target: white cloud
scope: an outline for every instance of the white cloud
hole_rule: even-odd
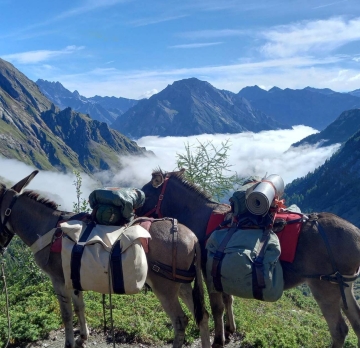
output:
[[[149,98],[153,95],[158,93],[159,91],[156,89],[151,89],[153,90],[149,90],[144,93],[138,97],[138,99]]]
[[[243,30],[229,29],[220,29],[218,30],[207,30],[191,31],[179,33],[177,36],[192,39],[217,38],[226,37],[241,36],[245,34],[248,34],[248,31]]]
[[[303,147],[288,150],[292,144],[317,131],[309,127],[303,126],[296,126],[291,130],[269,131],[257,133],[222,134],[210,135],[205,134],[197,136],[185,137],[167,137],[161,138],[154,136],[143,137],[137,141],[139,146],[145,146],[148,150],[152,150],[157,156],[136,157],[128,156],[119,158],[124,169],[115,174],[105,171],[96,174],[97,181],[82,173],[82,197],[86,199],[94,188],[109,186],[134,187],[140,188],[151,179],[151,172],[159,166],[166,171],[176,170],[176,153],[184,153],[186,143],[197,144],[197,139],[201,142],[212,141],[214,145],[218,147],[226,140],[230,139],[229,163],[233,165],[232,170],[242,177],[253,175],[278,174],[284,179],[285,184],[312,171],[322,164],[338,149],[338,145],[323,148]],[[40,192],[46,197],[61,205],[61,210],[71,211],[76,200],[76,193],[74,183],[76,177],[72,174],[64,174],[46,171],[40,171],[27,188]],[[32,172],[35,169],[16,160],[0,158],[1,176],[10,181],[14,184]]]
[[[178,48],[185,49],[194,48],[198,48],[212,46],[222,44],[222,42],[210,42],[208,43],[197,43],[187,44],[183,44],[168,46],[170,48]]]
[[[321,5],[314,7],[313,8],[313,9],[317,9],[331,6],[341,3],[348,1],[349,0],[340,0],[342,1],[338,1],[334,2]]]
[[[86,0],[83,6],[75,7],[67,11],[65,11],[61,13],[55,17],[55,20],[58,20],[75,16],[86,13],[92,11],[98,10],[101,8],[114,6],[114,5],[128,1],[129,0],[100,0],[102,1],[94,0]]]
[[[187,17],[187,15],[175,15],[173,16],[164,16],[156,18],[143,18],[133,21],[129,22],[129,24],[135,27],[137,27],[155,24],[164,22],[176,20],[185,17]]]
[[[348,20],[340,17],[325,20],[305,21],[292,24],[274,27],[263,32],[262,35],[268,42],[261,48],[261,51],[271,57],[289,57],[300,54],[307,54],[310,52],[329,52],[350,42],[360,40],[360,18],[356,18]]]
[[[27,189],[38,191],[43,196],[51,200],[60,205],[59,209],[66,211],[72,211],[73,207],[73,203],[77,201],[76,192],[74,184],[75,178],[74,174],[64,174],[56,172],[40,171],[34,179],[32,180]],[[0,157],[0,163],[1,171],[0,176],[11,182],[12,185],[16,183],[36,169],[19,161],[11,159],[7,159]],[[99,184],[82,172],[82,186],[83,198],[87,198],[90,193],[94,188],[99,186]]]
[[[286,184],[299,177],[305,176],[308,172],[312,171],[322,164],[338,149],[338,145],[318,149],[314,147],[302,147],[289,149],[292,144],[317,131],[309,127],[303,126],[297,126],[291,130],[269,131],[257,133],[222,134],[210,135],[205,134],[197,136],[185,137],[166,137],[162,138],[154,136],[143,137],[137,141],[139,146],[145,146],[147,150],[151,150],[156,154],[156,158],[150,157],[141,158],[137,157],[122,157],[120,161],[124,164],[124,168],[114,176],[109,177],[112,184],[119,185],[125,182],[130,186],[141,187],[150,180],[152,170],[160,167],[166,171],[176,170],[176,153],[185,153],[185,143],[197,144],[197,139],[202,142],[210,140],[215,146],[219,147],[221,143],[229,139],[231,145],[229,153],[229,163],[234,166],[232,168],[241,178],[256,174],[261,176],[275,174],[281,175]]]
[[[2,58],[9,61],[13,63],[24,64],[34,64],[50,60],[57,57],[64,55],[72,54],[80,50],[84,49],[84,46],[78,46],[72,45],[68,46],[61,50],[42,50],[22,52],[22,53],[9,54],[2,56]]]

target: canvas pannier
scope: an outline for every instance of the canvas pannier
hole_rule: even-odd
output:
[[[280,245],[278,237],[271,230],[255,229],[237,229],[233,227],[229,229],[217,230],[212,233],[209,238],[206,245],[207,253],[208,257],[206,266],[208,287],[210,292],[223,291],[226,293],[243,298],[255,299],[272,302],[278,300],[282,295],[284,285],[282,267],[279,261],[280,251]]]
[[[128,188],[106,187],[108,188],[95,189],[89,196],[89,206],[93,209],[96,221],[98,223],[102,225],[122,225],[132,220],[134,216],[134,209],[136,209],[143,205],[145,200],[145,194],[140,189],[134,188]]]
[[[109,226],[90,224],[75,220],[62,223],[60,226],[63,232],[62,248],[61,255],[66,287],[70,289],[85,290],[89,290],[105,294],[111,293],[122,294],[135,294],[139,292],[143,286],[145,282],[148,270],[148,266],[145,252],[142,246],[142,239],[147,239],[151,237],[148,231],[139,225],[135,225],[128,227]]]

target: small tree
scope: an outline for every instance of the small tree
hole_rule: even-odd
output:
[[[228,151],[230,148],[229,140],[222,142],[220,147],[216,147],[211,141],[201,142],[197,139],[198,144],[197,145],[186,143],[185,146],[185,154],[177,154],[177,167],[185,169],[185,178],[190,182],[198,185],[205,191],[209,193],[215,198],[219,200],[227,194],[230,190],[234,189],[235,185],[240,183],[240,179],[237,174],[230,170],[231,165],[228,162]]]
[[[87,200],[81,197],[82,193],[81,189],[82,183],[82,178],[80,172],[76,170],[73,170],[73,174],[75,175],[75,179],[73,183],[76,189],[77,202],[73,202],[73,211],[77,213],[82,212],[90,212],[91,210],[90,208]]]

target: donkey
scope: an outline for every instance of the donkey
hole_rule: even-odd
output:
[[[343,347],[348,331],[348,327],[342,315],[341,310],[345,314],[358,338],[358,344],[360,348],[360,309],[353,292],[353,283],[359,274],[360,258],[360,231],[356,226],[333,214],[323,212],[314,214],[303,223],[298,242],[295,258],[292,263],[282,262],[285,290],[301,284],[307,283],[325,318],[332,338],[332,348]],[[189,183],[183,178],[183,171],[168,173],[157,170],[152,175],[151,181],[144,185],[142,189],[146,196],[145,204],[136,211],[139,216],[146,216],[153,215],[174,217],[187,226],[197,235],[202,248],[202,262],[203,272],[206,259],[205,245],[208,222],[213,211],[224,209],[224,206],[214,201],[196,186]],[[209,293],[211,308],[215,326],[215,335],[212,348],[223,347],[230,336],[236,329],[232,308],[233,299],[230,295],[219,292]],[[226,314],[226,322],[225,331],[223,318],[224,310]]]
[[[156,263],[172,266],[173,270],[187,272],[194,264],[195,270],[195,276],[194,289],[190,283],[182,283],[160,276],[149,268],[146,280],[159,300],[166,313],[170,317],[174,330],[174,336],[173,347],[179,348],[183,345],[186,327],[188,320],[179,302],[179,297],[183,300],[193,315],[199,327],[202,347],[210,347],[210,338],[208,324],[208,314],[205,308],[204,299],[204,291],[201,272],[201,249],[197,238],[191,230],[182,224],[178,224],[178,229],[176,247],[177,253],[173,253],[174,246],[172,232],[172,222],[168,219],[154,221],[149,230],[152,238],[149,242],[147,257],[149,265]],[[56,226],[59,220],[66,220],[75,214],[58,210],[56,203],[43,198],[33,191],[23,191],[39,171],[35,171],[7,190],[6,185],[0,184],[0,248],[3,252],[15,234],[19,236],[26,245],[30,246],[42,236]],[[82,292],[65,288],[64,274],[62,268],[61,253],[50,252],[50,244],[35,254],[35,260],[37,264],[50,278],[59,301],[62,319],[65,329],[65,348],[84,347],[89,334],[84,313],[85,307]],[[75,341],[73,329],[73,311],[71,303],[73,303],[74,311],[77,316],[80,329],[80,336]],[[176,261],[176,268],[172,265],[175,257]]]

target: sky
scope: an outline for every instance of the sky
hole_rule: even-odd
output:
[[[207,81],[217,88],[238,93],[243,87],[257,85],[267,90],[273,87],[300,89],[309,86],[317,88],[330,88],[341,93],[360,89],[360,11],[359,0],[180,0],[86,0],[58,1],[0,0],[0,57],[11,63],[33,81],[41,78],[50,81],[58,81],[71,91],[77,90],[84,97],[101,96],[113,96],[134,99],[149,97],[177,80],[192,77]]]
[[[137,142],[139,146],[144,146],[156,154],[156,158],[150,157],[134,157],[128,156],[118,159],[124,164],[124,169],[115,174],[107,171],[97,173],[95,180],[82,173],[82,198],[86,200],[93,189],[106,186],[133,187],[140,188],[151,180],[151,172],[159,167],[164,171],[172,171],[178,169],[176,164],[177,154],[185,154],[185,146],[190,145],[192,149],[200,142],[204,144],[210,140],[218,150],[222,142],[228,141],[229,146],[228,155],[228,161],[231,171],[225,175],[237,174],[243,178],[253,175],[257,175],[262,177],[277,174],[283,178],[285,185],[297,178],[305,176],[308,172],[312,172],[321,165],[339,148],[339,144],[318,149],[314,146],[305,146],[297,148],[291,148],[291,144],[300,140],[319,131],[306,126],[296,126],[289,130],[266,131],[258,133],[221,134],[211,135],[206,134],[188,137],[170,137],[160,138],[156,136],[141,137]],[[27,188],[40,192],[44,196],[53,200],[61,206],[61,210],[72,211],[73,203],[77,201],[74,183],[75,179],[74,174],[68,174],[40,171]],[[28,175],[35,169],[19,161],[0,157],[1,176],[14,184]],[[224,203],[229,203],[225,198]]]

